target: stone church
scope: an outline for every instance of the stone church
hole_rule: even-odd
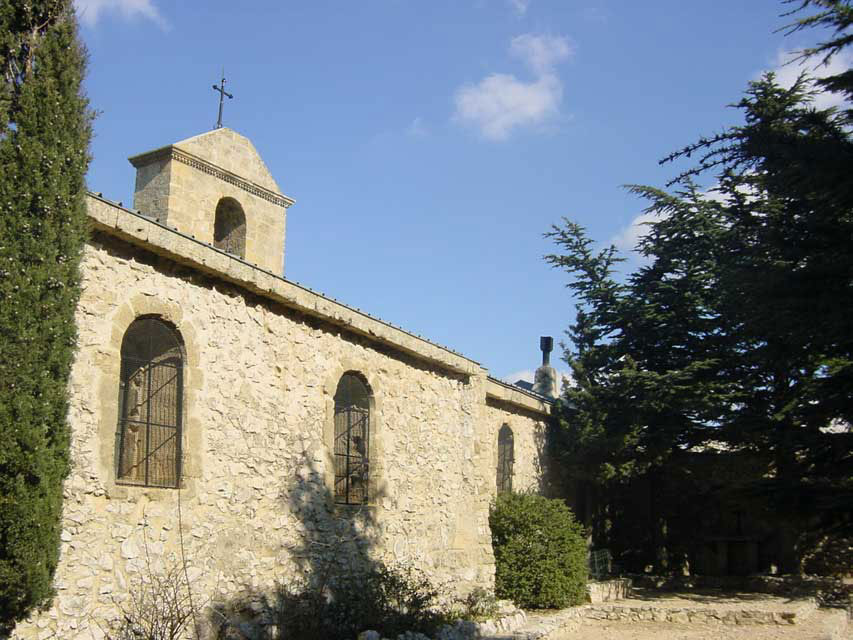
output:
[[[545,480],[545,432],[552,388],[536,387],[539,393],[499,381],[473,360],[283,278],[287,211],[294,201],[283,194],[250,141],[229,129],[222,128],[129,158],[137,172],[133,210],[91,193],[87,201],[92,233],[82,258],[82,295],[77,313],[78,348],[71,381],[72,473],[66,481],[61,557],[53,606],[17,627],[17,638],[97,638],[134,587],[180,562],[201,600],[263,588],[308,574],[323,562],[356,562],[359,558],[414,567],[462,592],[494,583],[494,566],[488,522],[489,504],[499,490],[542,490]]]

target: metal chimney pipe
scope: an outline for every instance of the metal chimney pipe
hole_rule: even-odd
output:
[[[550,354],[553,349],[553,337],[549,336],[540,337],[540,348],[542,351],[542,366],[550,366]]]

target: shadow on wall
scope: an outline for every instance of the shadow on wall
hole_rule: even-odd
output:
[[[561,433],[559,424],[553,413],[541,427],[536,430],[534,437],[536,449],[540,454],[541,463],[539,468],[538,481],[538,493],[543,496],[551,498],[565,498],[568,496],[566,478],[561,463],[561,456],[562,452],[560,439]],[[580,519],[580,513],[575,515]],[[574,505],[570,505],[574,509]]]
[[[284,497],[292,514],[301,523],[300,540],[291,553],[296,566],[295,577],[283,580],[268,591],[249,591],[232,600],[213,604],[207,618],[208,636],[217,640],[350,639],[365,629],[378,629],[392,638],[406,630],[434,631],[444,620],[435,606],[439,595],[423,576],[412,571],[388,567],[374,557],[379,535],[375,507],[336,504],[325,482],[324,474],[315,462],[309,461]],[[375,494],[370,502],[378,503],[383,496]]]

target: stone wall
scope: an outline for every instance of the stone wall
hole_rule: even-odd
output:
[[[486,401],[486,372],[455,373],[294,310],[100,232],[86,248],[82,267],[83,293],[78,311],[79,347],[71,381],[72,473],[66,482],[61,561],[56,579],[57,595],[52,608],[17,627],[16,638],[103,637],[102,629],[138,582],[171,569],[184,554],[189,579],[201,600],[272,586],[274,582],[309,574],[330,557],[347,564],[368,559],[412,565],[463,593],[475,584],[488,587],[493,583],[494,566],[488,526],[488,505],[494,494],[497,430],[509,423],[515,435],[516,489],[538,487],[545,430],[533,412],[514,411],[510,405]],[[122,486],[115,483],[115,452],[121,340],[132,320],[153,314],[176,327],[184,344],[184,468],[182,490]],[[373,395],[371,472],[376,483],[372,505],[355,509],[333,505],[330,495],[330,430],[337,382],[345,371],[357,371],[367,380]]]

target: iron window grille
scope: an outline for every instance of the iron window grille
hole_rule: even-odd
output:
[[[369,502],[369,475],[370,455],[369,451],[370,431],[370,398],[367,386],[355,374],[344,374],[339,383],[335,397],[334,434],[334,498],[336,503],[351,505],[363,505]]]
[[[181,475],[182,437],[183,353],[178,337],[166,324],[156,318],[142,318],[135,321],[128,329],[122,342],[117,463],[117,483],[152,487],[178,488]]]
[[[508,425],[503,425],[499,431],[498,442],[497,487],[498,493],[507,493],[512,492],[512,486],[514,459],[514,444],[512,431]]]
[[[214,225],[214,247],[241,258],[245,258],[246,224],[245,215],[239,203],[232,198],[222,198],[216,206]]]

